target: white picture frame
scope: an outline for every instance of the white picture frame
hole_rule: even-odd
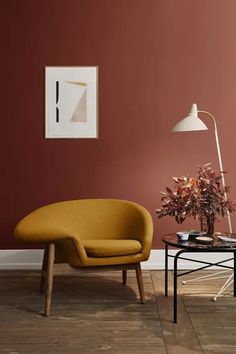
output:
[[[70,138],[98,138],[98,66],[79,66],[77,67],[45,67],[45,138],[53,139]]]

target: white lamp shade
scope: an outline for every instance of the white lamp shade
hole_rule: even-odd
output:
[[[208,129],[204,122],[198,117],[197,113],[198,113],[196,104],[193,104],[191,110],[191,111],[188,116],[184,118],[176,124],[172,131],[173,132],[177,132],[196,131],[206,130]]]

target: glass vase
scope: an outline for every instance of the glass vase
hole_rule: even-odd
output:
[[[214,233],[214,215],[212,216],[206,217],[202,217],[200,221],[201,221],[201,232],[205,232],[207,235],[212,236]]]

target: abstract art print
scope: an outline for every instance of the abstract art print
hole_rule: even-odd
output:
[[[45,138],[98,138],[98,117],[97,98],[98,94],[97,90],[98,82],[98,69],[95,65],[90,67],[45,67]]]

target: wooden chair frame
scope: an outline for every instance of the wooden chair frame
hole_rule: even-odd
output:
[[[40,286],[40,293],[45,293],[45,306],[44,315],[49,316],[50,314],[52,298],[53,282],[53,269],[55,258],[55,243],[50,243],[45,247],[43,260],[42,265],[41,277]],[[126,264],[107,266],[95,266],[80,268],[79,269],[84,271],[91,272],[105,270],[122,270],[122,277],[123,285],[126,285],[127,281],[127,270],[135,270],[136,276],[140,297],[141,304],[145,304],[145,296],[142,277],[142,272],[141,268],[140,263],[135,263],[133,264]]]

